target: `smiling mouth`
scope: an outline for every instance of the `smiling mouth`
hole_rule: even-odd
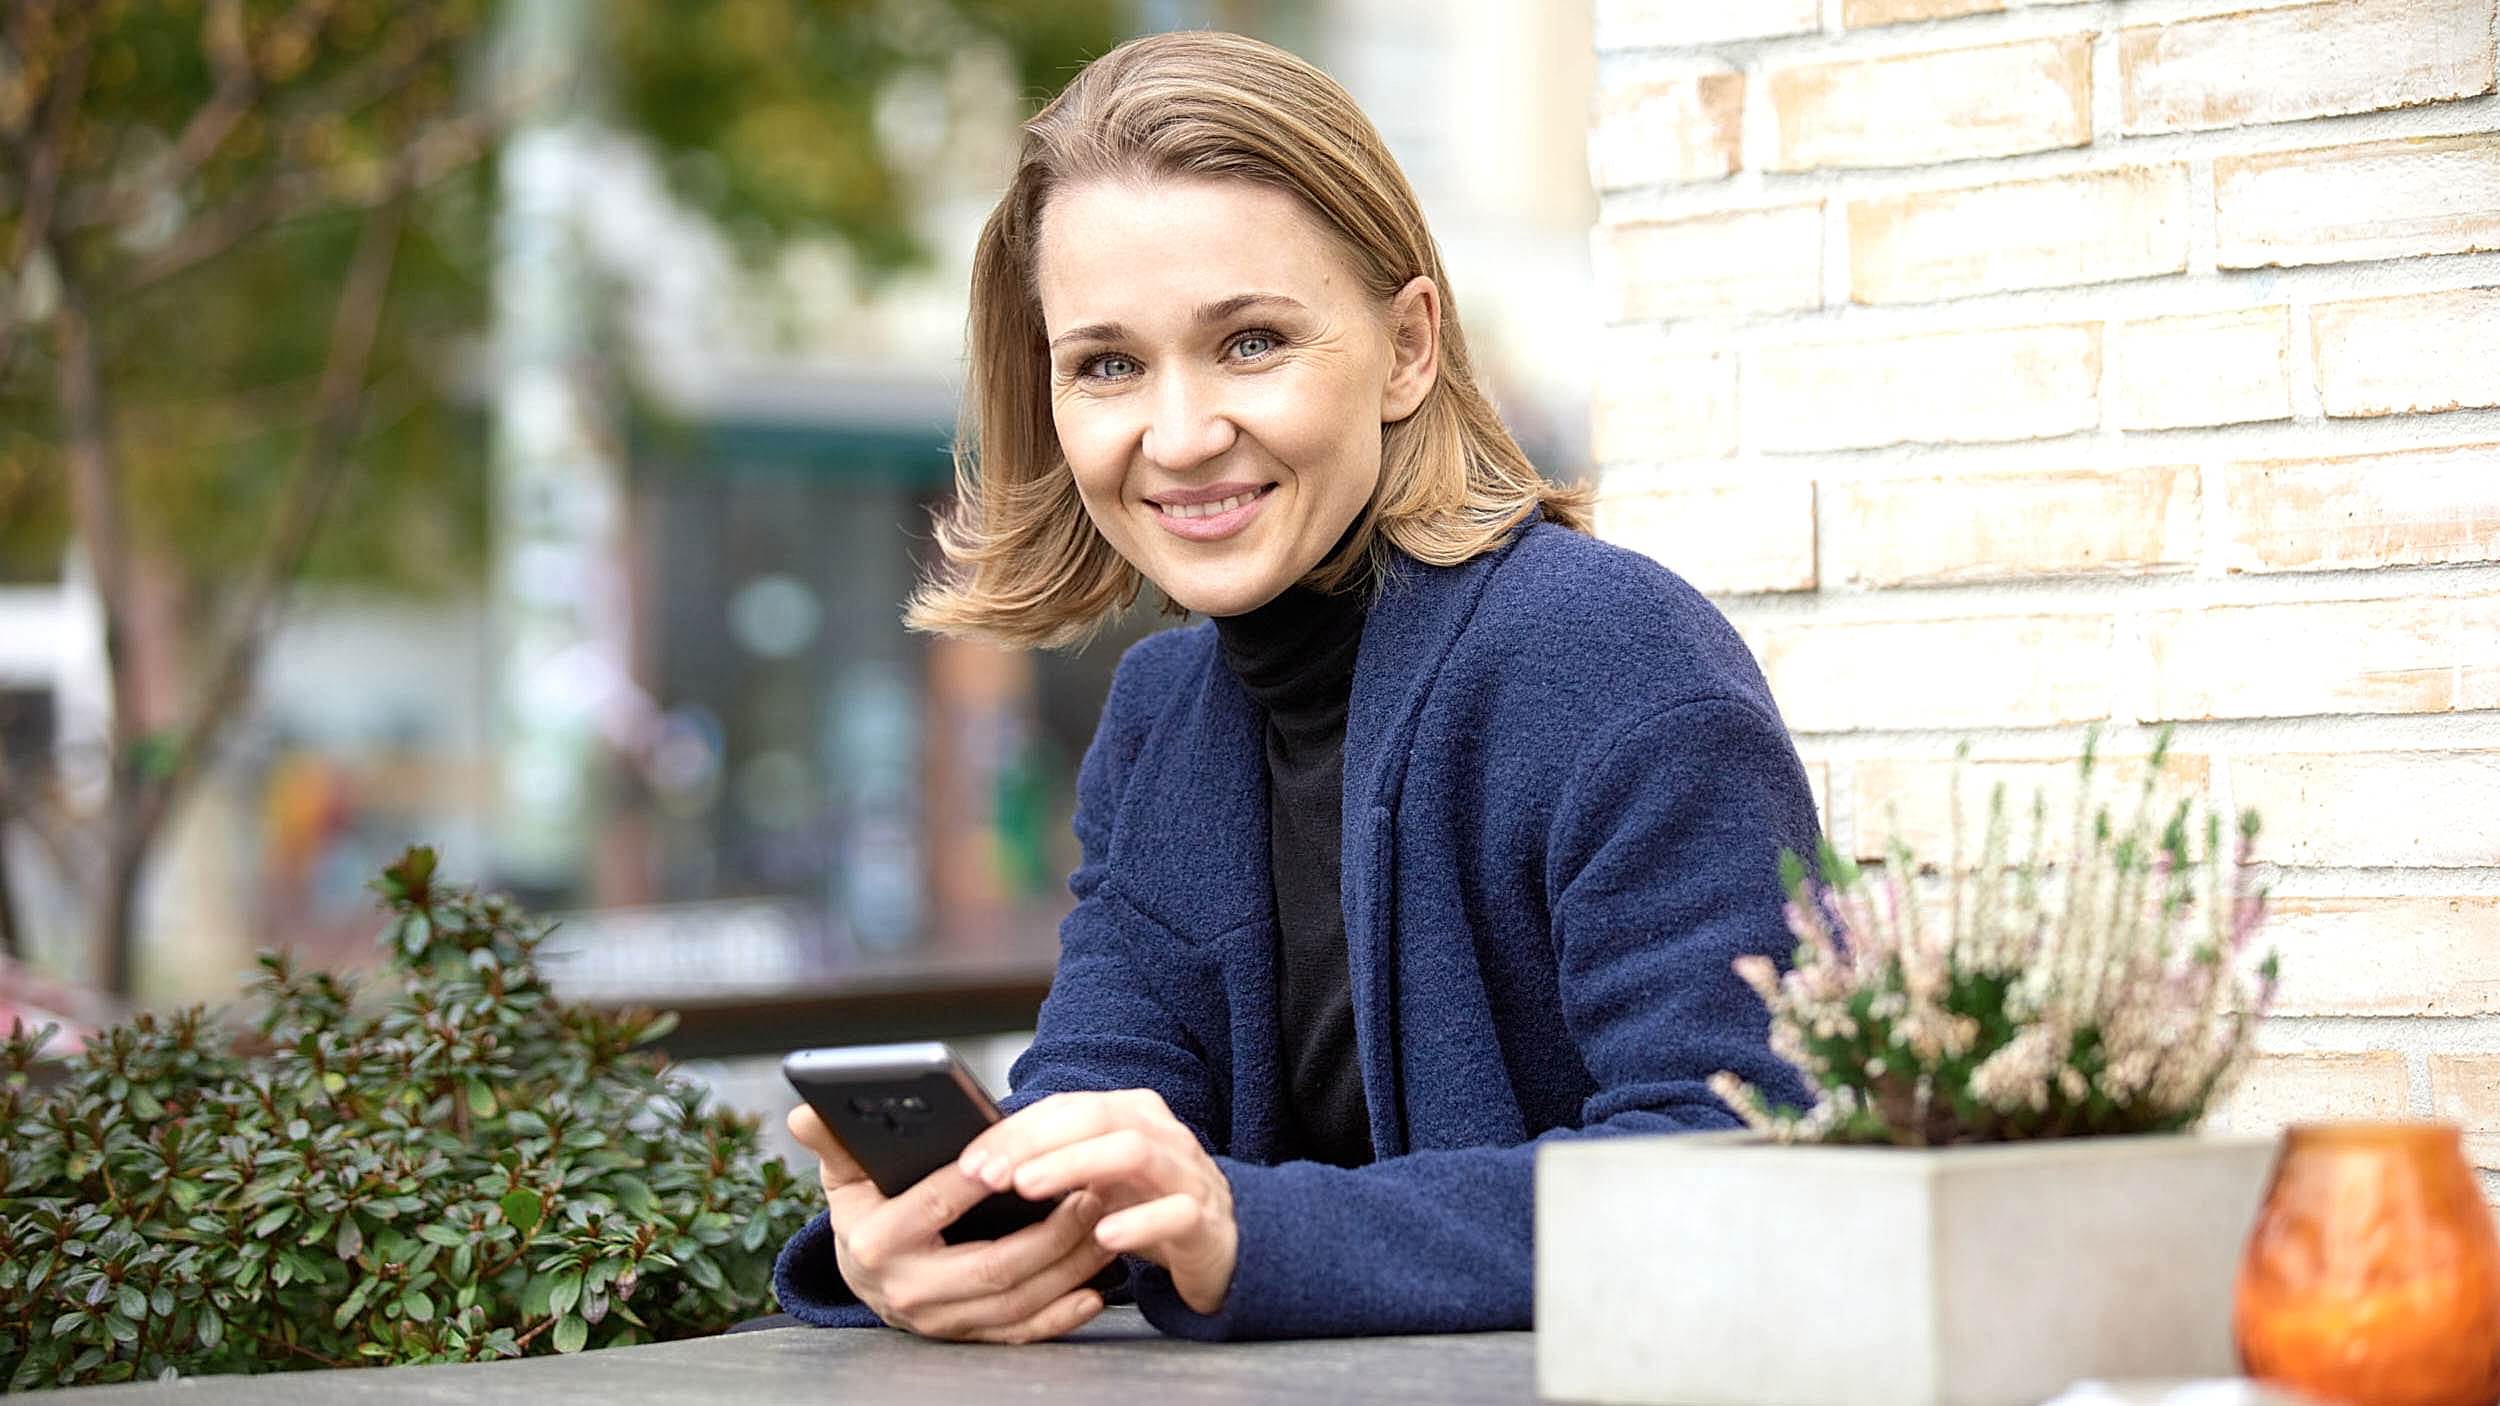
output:
[[[1174,519],[1188,519],[1210,517],[1242,507],[1272,491],[1277,485],[1269,484],[1257,489],[1237,494],[1220,500],[1190,504],[1169,504],[1156,501],[1153,505],[1160,514]]]

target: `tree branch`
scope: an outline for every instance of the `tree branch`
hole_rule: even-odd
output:
[[[477,159],[498,127],[486,114],[440,121],[405,147],[373,193],[360,197],[339,197],[319,173],[297,172],[269,178],[188,224],[174,240],[140,259],[118,283],[115,296],[126,296],[170,279],[224,252],[257,231],[301,217],[332,211],[371,211],[437,181]]]
[[[240,0],[214,0],[203,20],[203,43],[220,75],[216,90],[188,121],[172,147],[142,173],[117,183],[77,192],[66,205],[66,222],[77,230],[120,223],[138,216],[156,193],[179,190],[215,153],[256,102],[277,97],[264,86],[243,28]],[[385,45],[338,75],[308,100],[290,107],[276,146],[285,151],[293,135],[322,120],[349,114],[404,88],[434,55],[447,36],[424,12],[399,19]],[[337,0],[308,0],[273,27],[262,48],[273,54],[289,44],[312,44]]]
[[[23,205],[8,266],[9,296],[0,302],[0,380],[6,377],[22,344],[17,307],[22,280],[36,255],[49,250],[57,261],[66,256],[53,242],[55,209],[67,153],[69,132],[85,92],[85,77],[94,44],[93,27],[82,25],[56,55],[44,88],[41,120],[16,143]],[[34,6],[21,0],[12,9],[12,45],[21,74],[33,70],[30,37],[35,27]],[[72,276],[65,264],[55,272],[65,282]]]
[[[20,781],[8,795],[0,798],[0,823],[13,822],[25,826],[45,852],[62,884],[73,889],[83,889],[89,878],[90,858],[76,852],[85,838],[76,833],[77,825],[58,814],[58,803],[43,796],[34,785]]]
[[[208,100],[188,120],[171,149],[144,186],[177,187],[214,153],[251,108],[260,87],[246,34],[242,0],[210,0],[203,9],[201,43],[217,74],[217,84]],[[135,194],[126,203],[135,208],[140,202]]]
[[[376,342],[410,194],[401,186],[367,213],[338,303],[318,395],[310,441],[280,506],[278,519],[242,591],[225,638],[211,660],[207,683],[179,734],[180,743],[168,771],[144,792],[138,818],[150,831],[160,823],[181,789],[206,763],[229,720],[249,692],[262,653],[275,626],[285,592],[308,553],[326,509],[349,468],[373,348]]]
[[[296,123],[351,114],[404,88],[439,49],[457,36],[433,22],[434,9],[413,14],[403,14],[396,23],[387,43],[339,74],[302,103],[288,106],[287,119]]]

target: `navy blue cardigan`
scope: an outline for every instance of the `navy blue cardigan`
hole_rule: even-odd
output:
[[[1132,1287],[1148,1320],[1190,1339],[1265,1338],[1528,1328],[1532,1320],[1532,1158],[1539,1139],[1726,1128],[1736,1122],[1704,1082],[1723,1068],[1797,1104],[1805,1090],[1768,1048],[1765,1009],[1729,968],[1739,953],[1787,954],[1775,860],[1783,847],[1810,854],[1817,827],[1805,776],[1756,665],[1724,617],[1687,584],[1643,556],[1536,521],[1497,551],[1447,569],[1401,559],[1361,638],[1344,747],[1343,893],[1359,1056],[1377,1161],[1357,1169],[1275,1160],[1283,1122],[1261,716],[1220,658],[1211,625],[1174,629],[1143,639],[1124,656],[1080,773],[1075,828],[1083,849],[1055,976],[1032,1046],[1013,1068],[1011,1109],[1054,1091],[1154,1088],[1199,1136],[1230,1179],[1239,1231],[1235,1276],[1219,1313],[1194,1313],[1157,1266],[1133,1261]],[[822,1215],[783,1249],[774,1282],[784,1309],[807,1323],[863,1327],[876,1321],[842,1283]]]

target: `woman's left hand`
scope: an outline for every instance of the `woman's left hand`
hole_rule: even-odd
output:
[[[967,1145],[956,1165],[997,1192],[1011,1189],[1028,1199],[1043,1200],[1090,1188],[1110,1210],[1095,1224],[1094,1240],[1105,1249],[1142,1256],[1168,1270],[1184,1303],[1202,1315],[1221,1309],[1235,1268],[1238,1236],[1229,1180],[1157,1092],[1142,1089],[1113,1092],[1068,1092],[1045,1097],[989,1128]]]

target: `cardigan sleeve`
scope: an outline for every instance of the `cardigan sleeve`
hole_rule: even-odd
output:
[[[1658,709],[1632,719],[1584,757],[1560,802],[1546,860],[1550,915],[1567,1027],[1597,1087],[1582,1107],[1582,1124],[1515,1147],[1422,1150],[1349,1170],[1305,1161],[1270,1167],[1218,1158],[1232,1185],[1240,1249],[1225,1304],[1212,1316],[1190,1310],[1162,1271],[1146,1265],[1134,1277],[1136,1297],[1147,1318],[1166,1333],[1196,1339],[1242,1339],[1520,1329],[1532,1326],[1533,1172],[1537,1141],[1586,1136],[1696,1131],[1737,1125],[1705,1083],[1716,1070],[1734,1070],[1779,1101],[1804,1101],[1797,1075],[1768,1051],[1766,1011],[1730,969],[1736,955],[1761,952],[1783,961],[1792,944],[1782,921],[1776,857],[1782,846],[1810,854],[1817,826],[1803,771],[1776,716],[1756,702],[1713,698]]]
[[[1104,888],[1110,824],[1137,741],[1134,732],[1137,650],[1115,676],[1102,723],[1080,769],[1074,826],[1081,848],[1080,864],[1069,881],[1076,905],[1060,926],[1060,953],[1032,1043],[1013,1067],[1013,1094],[999,1102],[1003,1113],[1011,1113],[1053,1092],[1152,1088],[1205,1143],[1216,1112],[1215,1090],[1200,1048],[1130,968],[1119,928],[1118,899]],[[857,1298],[840,1275],[828,1218],[822,1211],[786,1243],[775,1264],[774,1291],[784,1311],[805,1324],[833,1327],[877,1327],[881,1320]]]

